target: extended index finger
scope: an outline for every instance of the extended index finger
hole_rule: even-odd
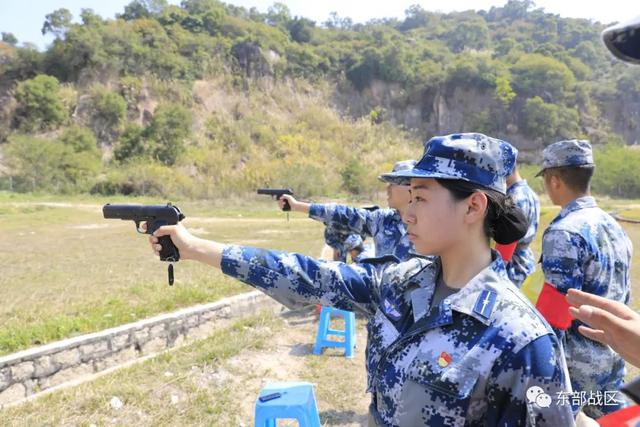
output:
[[[171,225],[166,225],[158,228],[153,234],[153,236],[159,237],[164,236],[171,235],[171,233],[175,228],[177,226]]]
[[[606,337],[616,336],[621,331],[626,329],[625,320],[611,313],[600,308],[586,305],[582,305],[579,309],[574,308],[570,308],[571,314],[572,316],[588,325],[591,329],[603,331]]]

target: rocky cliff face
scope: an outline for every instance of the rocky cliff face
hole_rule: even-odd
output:
[[[640,143],[640,99],[634,99],[630,97],[621,99],[617,98],[604,99],[599,101],[600,108],[603,116],[608,123],[612,131],[619,135],[626,143],[635,145]]]
[[[346,83],[339,85],[333,97],[334,106],[343,113],[356,117],[369,116],[370,112],[376,109],[383,109],[386,120],[413,131],[427,139],[434,135],[440,135],[463,131],[484,131],[509,140],[515,144],[527,156],[537,157],[547,141],[532,138],[523,134],[518,128],[518,112],[522,106],[515,100],[507,117],[491,117],[491,107],[497,104],[492,92],[465,88],[455,88],[451,90],[427,91],[420,93],[406,93],[400,84],[375,81],[361,93]],[[604,97],[594,100],[605,118],[605,123],[591,123],[582,131],[593,138],[607,128],[618,135],[628,144],[637,144],[640,140],[640,99],[611,99]],[[485,129],[478,129],[479,121],[496,125],[491,133]],[[578,110],[583,114],[586,107],[578,105]]]

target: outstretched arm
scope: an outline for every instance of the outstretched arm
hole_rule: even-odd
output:
[[[190,259],[202,262],[221,269],[223,273],[259,289],[288,307],[297,307],[304,304],[317,303],[341,309],[369,314],[373,314],[381,273],[381,269],[365,264],[348,265],[343,263],[320,261],[303,255],[234,245],[226,245],[198,238],[190,234],[184,226],[179,225],[160,227],[149,240],[157,256],[161,248],[157,239],[162,236],[170,236],[174,244],[180,252],[182,259]]]
[[[355,233],[364,236],[372,236],[378,231],[378,224],[381,219],[381,210],[372,211],[365,209],[332,203],[322,204],[301,202],[289,195],[284,195],[278,200],[278,204],[281,210],[286,200],[291,207],[292,211],[307,213],[310,218],[323,222],[326,226],[331,226],[349,233]]]

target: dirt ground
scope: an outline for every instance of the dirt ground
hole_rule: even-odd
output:
[[[369,396],[365,393],[366,381],[364,354],[366,335],[363,321],[358,321],[357,346],[353,359],[346,359],[341,349],[326,349],[321,357],[312,354],[317,326],[316,317],[311,308],[300,312],[286,313],[282,316],[266,315],[242,321],[225,331],[218,332],[212,337],[89,382],[48,395],[27,403],[0,411],[0,425],[15,426],[166,426],[186,425],[193,426],[253,426],[256,396],[268,381],[306,381],[314,384],[322,426],[357,426],[366,425]],[[296,422],[284,419],[278,426],[295,426]],[[114,398],[123,405],[114,405]]]

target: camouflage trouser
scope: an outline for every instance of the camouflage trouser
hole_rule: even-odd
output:
[[[382,420],[376,421],[376,418],[380,418],[378,417],[380,416],[376,417],[375,411],[375,407],[373,401],[372,402],[369,407],[368,419],[367,423],[367,427],[384,427],[384,422],[383,424]]]
[[[374,418],[372,414],[370,413],[369,412],[368,419],[367,427],[379,427],[376,423]]]

